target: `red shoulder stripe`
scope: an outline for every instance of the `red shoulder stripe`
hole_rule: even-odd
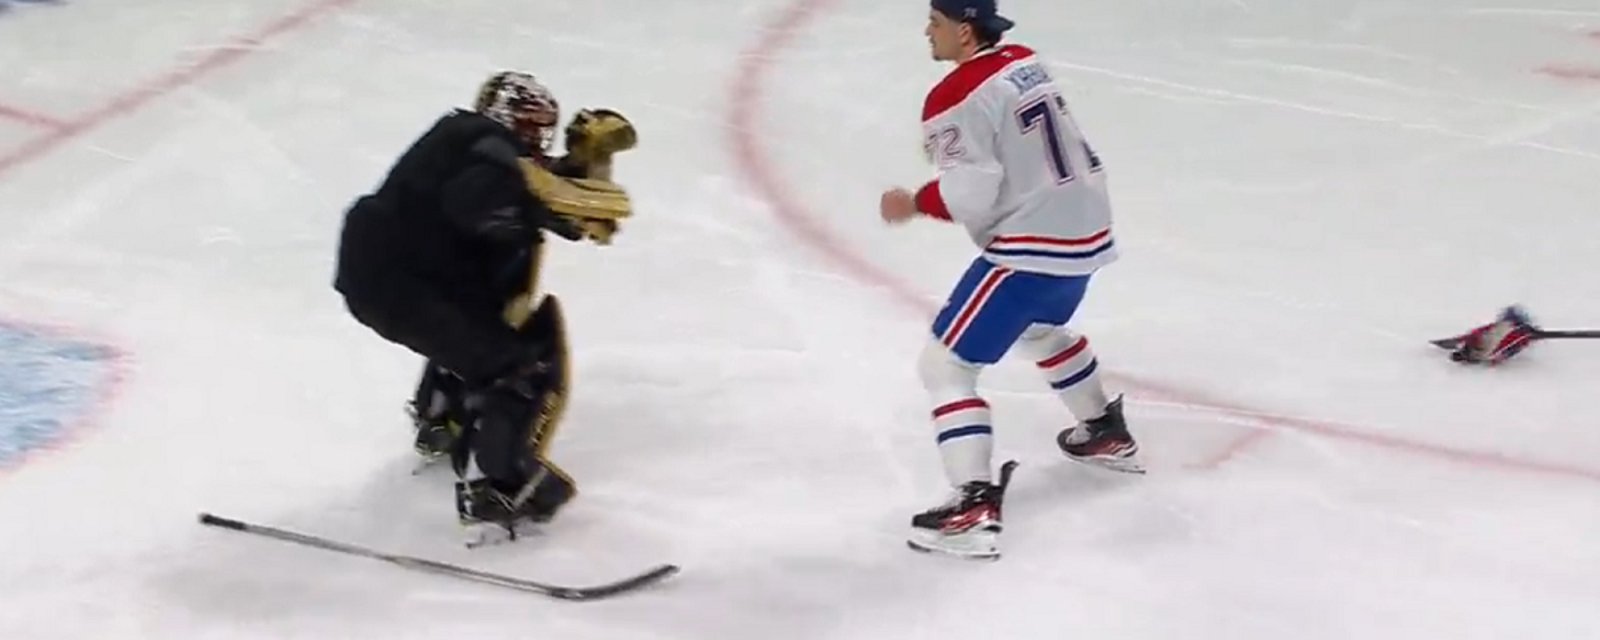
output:
[[[1020,45],[1006,45],[993,52],[981,55],[961,64],[952,71],[930,91],[925,101],[922,118],[925,122],[959,104],[980,86],[1010,64],[1035,55],[1032,50]]]

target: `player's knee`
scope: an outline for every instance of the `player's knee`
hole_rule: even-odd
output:
[[[1083,337],[1064,326],[1043,324],[1035,324],[1024,331],[1018,342],[1022,352],[1029,357],[1036,359],[1047,358],[1071,347]]]
[[[938,340],[930,340],[920,355],[918,363],[918,372],[925,389],[931,392],[942,391],[958,391],[968,394],[975,393],[977,378],[980,370],[980,366],[964,361]]]
[[[1049,324],[1035,323],[1026,328],[1019,337],[1019,341],[1025,343],[1035,343],[1049,339],[1061,332],[1065,331],[1064,327]]]

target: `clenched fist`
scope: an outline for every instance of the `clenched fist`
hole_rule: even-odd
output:
[[[914,195],[909,190],[902,188],[894,188],[883,192],[880,201],[880,215],[885,222],[893,224],[901,223],[914,217],[917,213]]]

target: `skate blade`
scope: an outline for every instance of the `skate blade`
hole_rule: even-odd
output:
[[[1144,475],[1147,471],[1140,461],[1135,456],[1125,457],[1094,456],[1088,457],[1080,457],[1067,454],[1068,459],[1081,464],[1129,474]]]
[[[997,544],[998,532],[969,532],[965,534],[950,536],[914,530],[912,534],[906,541],[908,548],[923,553],[945,555],[968,560],[998,560],[1001,555]]]
[[[483,522],[463,523],[463,545],[469,549],[497,546],[513,542],[528,537],[536,536],[542,533],[538,523],[530,521],[521,521],[509,527],[499,523]]]
[[[411,475],[416,476],[426,473],[437,467],[441,463],[450,461],[448,454],[437,454],[439,455],[423,456],[415,462],[411,471]]]

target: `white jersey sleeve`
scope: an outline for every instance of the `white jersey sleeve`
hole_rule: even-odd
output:
[[[931,91],[924,106],[923,121],[926,151],[938,166],[938,177],[918,191],[916,199],[920,212],[963,225],[989,261],[1018,270],[1067,275],[1088,274],[1116,259],[1103,167],[1082,136],[1050,74],[1027,47],[1010,45],[980,54],[957,67]]]
[[[997,207],[1006,171],[999,156],[1002,126],[999,111],[1004,107],[985,100],[986,95],[968,95],[965,101],[924,118],[925,152],[937,163],[940,177],[929,186],[937,196],[936,216],[970,226],[989,226],[1000,212]]]

